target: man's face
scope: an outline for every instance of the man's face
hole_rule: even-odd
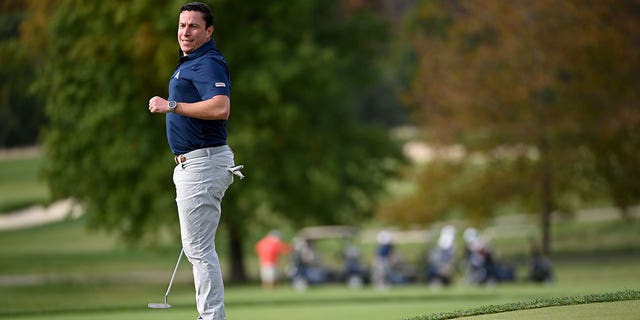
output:
[[[205,43],[209,41],[214,29],[213,25],[206,29],[206,23],[203,17],[203,13],[196,11],[182,11],[179,17],[178,40],[181,50],[187,55],[193,52]]]

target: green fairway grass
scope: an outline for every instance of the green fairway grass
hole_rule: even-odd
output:
[[[37,154],[30,155],[23,157],[0,158],[0,213],[4,213],[19,209],[36,204],[43,204],[48,200],[49,194],[45,184],[38,176],[40,166],[42,162],[42,157]]]
[[[497,288],[493,290],[479,289],[455,289],[445,292],[433,292],[422,287],[401,287],[383,292],[372,290],[363,290],[355,292],[340,287],[327,287],[310,292],[298,293],[283,288],[267,294],[256,287],[241,287],[229,289],[227,300],[227,314],[230,319],[246,320],[253,319],[279,319],[283,320],[304,319],[316,320],[325,319],[407,319],[419,314],[429,314],[502,302],[510,303],[543,293],[536,288]],[[58,309],[47,311],[18,313],[4,316],[13,319],[35,320],[46,319],[171,319],[194,319],[196,314],[191,300],[193,296],[186,287],[179,288],[173,300],[174,308],[166,310],[154,310],[146,309],[146,297],[152,302],[161,302],[163,293],[155,294],[149,290],[136,289],[132,286],[122,286],[118,288],[105,288],[103,293],[99,287],[92,290],[77,289],[77,295],[68,295],[67,291],[57,293],[66,296],[67,302]],[[120,303],[115,303],[112,296],[110,304],[95,305],[96,301],[114,294],[122,295]],[[562,308],[550,308],[554,311],[544,311],[549,308],[530,310],[534,314],[542,312],[564,312]],[[632,309],[637,308],[638,300],[623,305]],[[583,319],[581,318],[557,318],[553,316],[543,318],[562,319]],[[625,309],[619,310],[621,316],[629,312]],[[599,302],[595,307],[604,307],[607,305]],[[62,301],[54,298],[49,303]],[[509,313],[502,313],[495,316],[503,316]],[[613,319],[626,319],[614,317]]]
[[[0,232],[0,256],[3,260],[0,264],[0,275],[41,274],[46,274],[53,279],[60,276],[75,275],[81,278],[87,274],[95,274],[106,277],[113,273],[159,272],[163,274],[171,269],[180,249],[178,245],[160,250],[155,250],[139,248],[128,248],[119,243],[114,236],[99,231],[87,229],[81,219],[74,221],[67,221],[21,230]],[[189,264],[184,260],[184,265]]]
[[[508,314],[513,312],[512,316],[516,317],[520,311],[529,310],[545,311],[537,309],[546,309],[556,307],[563,307],[554,309],[554,312],[563,313],[564,307],[568,308],[575,305],[596,304],[602,306],[609,303],[624,301],[633,301],[640,302],[640,290],[624,290],[616,292],[593,294],[579,296],[557,297],[538,299],[531,299],[523,301],[498,305],[486,305],[466,310],[461,310],[413,317],[408,320],[441,320],[461,318],[467,316],[473,316],[497,314]],[[620,315],[616,313],[609,316],[613,319],[619,319],[621,315],[628,314],[627,310],[621,310]],[[554,319],[566,319],[563,316],[559,317],[552,317]],[[537,312],[525,313],[531,315]],[[568,319],[576,319],[569,317]]]
[[[579,270],[570,265],[558,265],[558,276],[567,279],[547,286],[522,283],[500,285],[492,288],[468,287],[458,284],[450,288],[436,290],[420,285],[396,287],[382,291],[366,288],[359,290],[351,290],[339,285],[316,287],[301,293],[283,285],[271,292],[264,291],[257,286],[227,286],[226,298],[227,310],[230,318],[239,320],[248,319],[404,319],[417,316],[472,308],[480,306],[519,302],[531,299],[541,299],[613,291],[623,288],[640,288],[639,264],[626,261],[609,262],[611,269],[620,271],[607,277],[598,276],[602,269],[596,264],[583,266]],[[175,307],[169,310],[146,310],[146,304],[150,302],[161,302],[166,288],[166,278],[154,283],[138,283],[134,280],[122,283],[111,280],[102,282],[88,280],[84,282],[42,285],[4,286],[0,288],[0,318],[21,319],[106,319],[185,319],[196,318],[193,303],[194,293],[190,281],[184,278],[174,286],[168,301]],[[590,280],[584,279],[584,275],[592,275]],[[167,278],[171,270],[166,270]],[[579,271],[572,277],[575,269]]]
[[[0,232],[0,319],[41,319],[195,319],[194,294],[189,265],[184,258],[168,301],[175,307],[169,310],[147,310],[146,305],[150,302],[161,302],[179,247],[157,250],[123,247],[113,236],[86,229],[81,220],[64,222],[22,230]],[[228,285],[226,289],[226,305],[229,318],[236,320],[251,319],[401,319],[492,305],[506,304],[539,299],[574,296],[640,288],[640,258],[637,251],[617,250],[597,250],[593,253],[587,249],[605,238],[612,248],[638,246],[627,236],[635,225],[622,222],[598,222],[607,232],[591,231],[592,237],[583,239],[584,246],[579,250],[562,249],[569,252],[554,259],[555,282],[548,285],[539,285],[520,281],[491,287],[466,287],[459,277],[451,288],[432,289],[423,284],[395,287],[381,291],[366,287],[360,290],[351,290],[341,285],[311,287],[307,292],[297,292],[284,283],[272,292],[263,291],[258,285]],[[557,227],[569,230],[600,230],[594,227],[571,228],[567,225]],[[226,252],[222,246],[221,255],[224,262]],[[563,248],[563,242],[556,242],[556,247]]]
[[[435,289],[421,283],[380,290],[367,286],[359,290],[351,290],[343,285],[312,286],[306,292],[297,292],[284,283],[272,291],[263,291],[256,281],[247,285],[227,284],[225,297],[228,318],[234,320],[363,319],[372,320],[413,318],[474,309],[486,306],[512,306],[518,303],[640,289],[640,223],[613,218],[608,220],[588,221],[555,221],[552,230],[552,260],[556,282],[540,285],[523,281],[527,271],[529,234],[512,232],[496,237],[493,243],[500,260],[509,261],[517,267],[519,281],[490,287],[464,285],[459,274],[451,287]],[[38,320],[45,319],[134,319],[138,320],[195,319],[194,292],[190,267],[187,259],[182,260],[169,301],[175,308],[167,310],[148,310],[148,302],[162,302],[164,294],[180,248],[179,243],[152,248],[126,247],[111,234],[86,228],[82,218],[26,229],[0,232],[0,319]],[[47,197],[45,189],[35,173],[40,161],[37,156],[29,156],[23,160],[8,159],[0,160],[0,207],[9,203],[19,203],[16,198],[31,199],[24,202],[35,203]],[[564,316],[575,314],[584,319],[613,310],[620,310],[615,319],[626,319],[626,314],[637,313],[638,300],[622,302],[599,303],[490,314],[488,319],[531,318],[573,319]],[[398,248],[413,264],[423,258],[425,243]],[[218,247],[224,273],[228,274],[228,254],[224,236],[220,236]],[[257,267],[253,251],[246,251],[248,275],[256,277]],[[367,244],[362,255],[371,259],[373,244]]]
[[[587,320],[616,319],[614,320],[632,320],[637,319],[640,314],[640,301],[636,300],[632,301],[627,301],[603,303],[598,303],[545,308],[532,310],[525,310],[492,314],[471,317],[457,318],[468,320],[508,320],[515,319],[522,320],[551,319],[570,320],[574,319]]]

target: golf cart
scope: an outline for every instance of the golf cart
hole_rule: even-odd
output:
[[[304,290],[310,285],[330,283],[345,283],[354,288],[362,286],[369,278],[369,272],[362,263],[359,249],[355,242],[358,229],[350,226],[316,226],[301,229],[294,238],[294,247],[291,258],[291,264],[288,272],[288,276],[294,287],[299,290]]]

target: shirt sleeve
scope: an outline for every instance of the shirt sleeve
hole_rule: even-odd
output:
[[[198,66],[195,70],[194,84],[200,95],[202,100],[207,100],[217,95],[225,95],[230,96],[230,79],[228,69],[225,62],[214,58],[205,58]]]

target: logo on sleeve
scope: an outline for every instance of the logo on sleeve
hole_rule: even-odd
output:
[[[223,82],[215,82],[214,85],[216,87],[226,87],[226,84]]]
[[[175,79],[179,79],[180,71],[179,69],[175,74],[174,77]]]

